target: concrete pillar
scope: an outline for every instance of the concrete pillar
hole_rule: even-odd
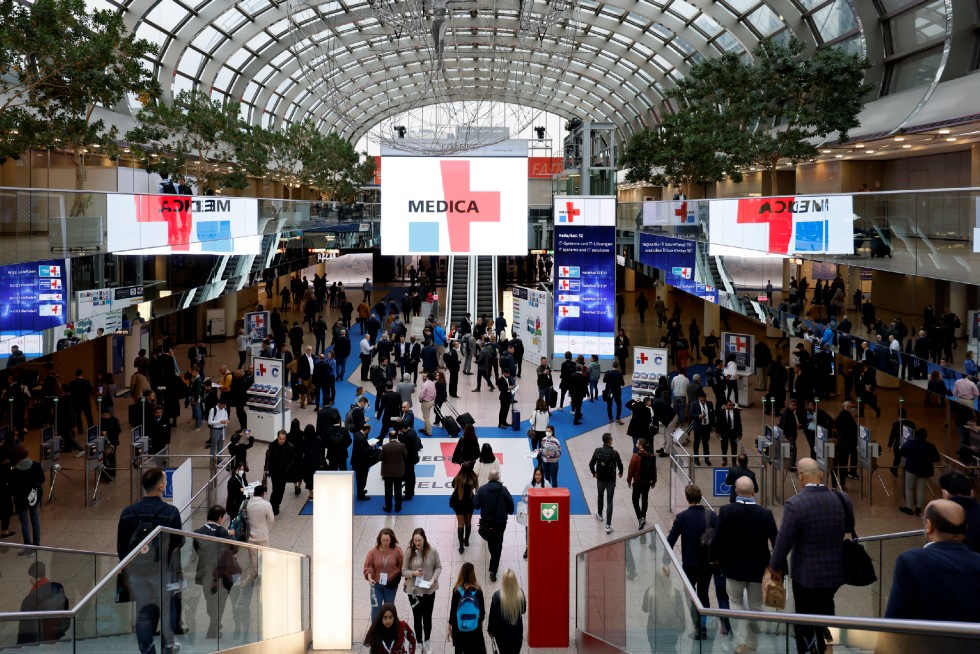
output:
[[[973,144],[971,147],[971,158],[970,181],[970,185],[974,187],[980,186],[980,144]]]
[[[236,323],[239,317],[238,310],[238,293],[232,293],[224,295],[217,299],[215,307],[224,309],[225,315],[226,336],[233,338],[237,335]],[[264,297],[264,290],[262,294]]]
[[[968,323],[968,289],[966,285],[958,282],[949,282],[949,307],[953,313],[957,315],[960,319],[962,327],[956,333],[957,338],[967,333]],[[956,356],[959,353],[954,353],[955,359],[961,363],[962,355]]]
[[[624,291],[628,292],[632,292],[636,290],[636,285],[635,281],[636,273],[633,269],[626,267],[628,268],[624,268],[623,287]]]
[[[845,280],[845,314],[851,318],[851,322],[856,325],[860,324],[860,316],[855,313],[853,305],[853,296],[856,289],[862,288],[862,282],[860,277],[861,269],[856,266],[847,266],[847,276]]]
[[[721,329],[720,316],[720,306],[712,302],[704,301],[703,303],[704,309],[702,327],[702,343],[703,337],[708,335],[713,329],[720,338]]]

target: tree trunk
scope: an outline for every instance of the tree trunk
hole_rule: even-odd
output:
[[[770,196],[778,196],[778,175],[777,166],[778,160],[770,162],[769,169],[771,187],[770,190]]]
[[[84,157],[79,146],[72,151],[72,155],[75,171],[75,191],[81,191],[85,190],[85,184],[87,177],[84,165]],[[75,193],[73,196],[72,206],[70,212],[70,216],[82,216],[88,208],[91,202],[91,198],[89,194],[83,193]]]

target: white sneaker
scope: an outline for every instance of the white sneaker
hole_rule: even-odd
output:
[[[432,654],[432,647],[430,642],[426,641],[424,644],[424,648],[425,654]]]
[[[608,534],[612,533],[613,529],[610,525],[607,525],[605,528],[605,533]]]
[[[595,514],[594,512],[594,516],[597,520],[602,521],[603,519],[603,517],[601,513],[600,512],[596,512]]]

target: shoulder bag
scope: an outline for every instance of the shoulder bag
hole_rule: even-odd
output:
[[[868,586],[878,581],[874,566],[870,556],[859,542],[855,529],[855,519],[853,513],[848,507],[839,490],[836,494],[844,510],[845,516],[845,532],[850,531],[851,538],[843,540],[843,549],[842,553],[844,572],[844,584],[854,586]]]

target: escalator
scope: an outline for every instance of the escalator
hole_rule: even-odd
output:
[[[476,274],[475,305],[473,313],[476,317],[483,315],[492,318],[498,314],[496,257],[491,256],[476,256]]]
[[[446,325],[458,324],[464,315],[469,309],[468,289],[469,285],[469,257],[461,256],[451,256],[448,263],[449,277],[447,281],[447,292],[446,307],[447,311],[446,320]]]

